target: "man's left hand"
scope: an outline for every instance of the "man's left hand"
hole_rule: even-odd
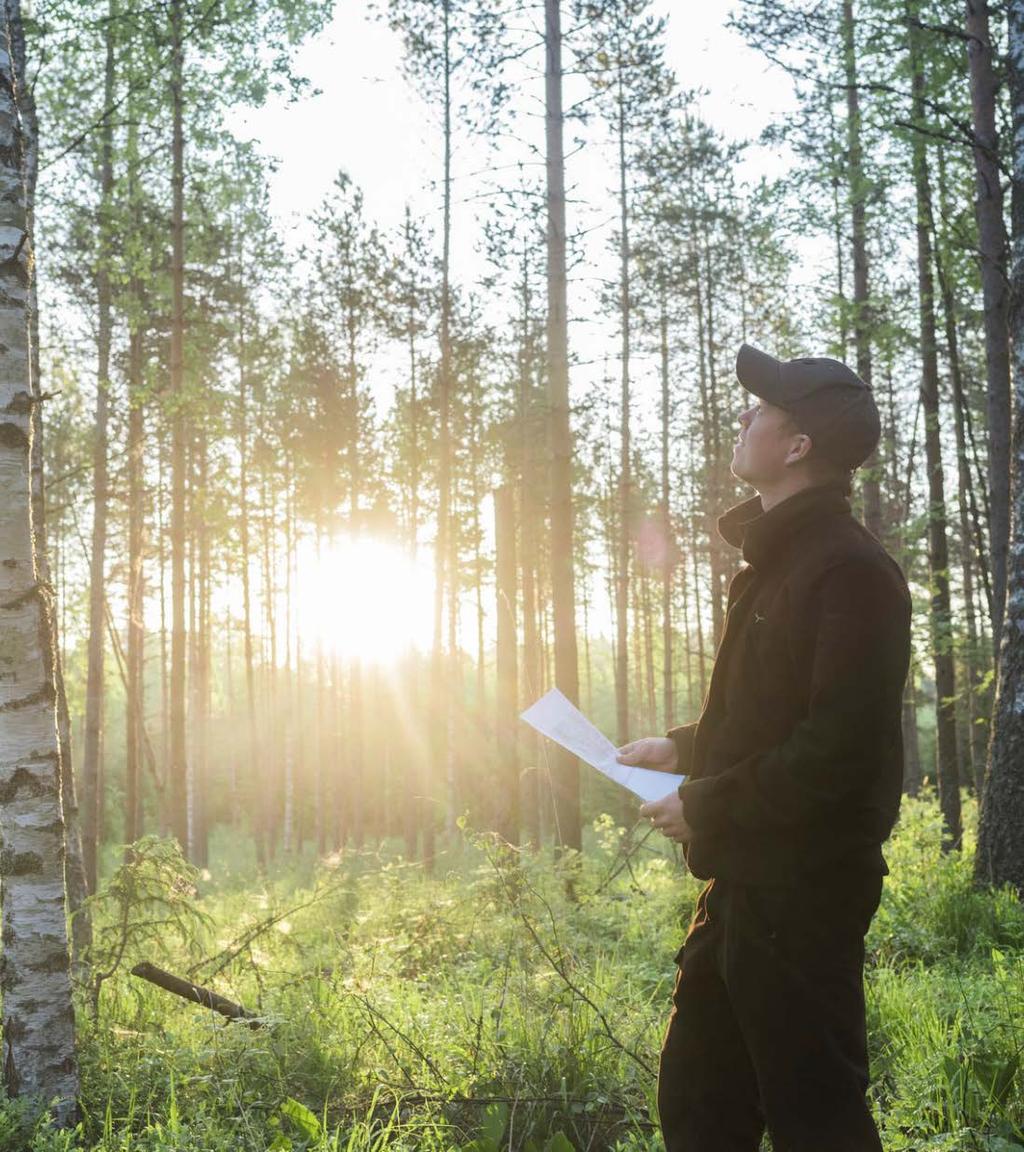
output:
[[[693,832],[683,817],[683,804],[677,791],[673,791],[659,801],[644,803],[638,812],[641,817],[649,818],[653,826],[661,831],[668,838],[681,844],[692,839]]]

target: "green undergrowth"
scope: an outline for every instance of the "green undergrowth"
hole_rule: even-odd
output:
[[[640,829],[635,842],[607,819],[589,828],[581,857],[562,861],[499,850],[491,840],[464,830],[455,849],[438,857],[433,877],[382,849],[279,864],[266,878],[233,866],[228,836],[216,843],[209,874],[196,874],[162,840],[141,841],[130,864],[117,864],[95,907],[94,979],[78,990],[83,1119],[75,1133],[53,1133],[24,1102],[0,1103],[0,1150],[133,1152],[247,1150],[538,1152],[651,1152],[662,1148],[654,1108],[655,1074],[675,973],[673,961],[700,885],[684,874],[665,842]],[[1010,893],[976,893],[971,886],[974,808],[965,796],[967,831],[963,855],[941,856],[937,804],[926,796],[908,802],[887,855],[892,870],[868,941],[867,1000],[873,1071],[872,1099],[887,1149],[1023,1150],[1024,910]],[[226,1020],[129,974],[143,960],[207,986],[257,1014],[251,1024]]]

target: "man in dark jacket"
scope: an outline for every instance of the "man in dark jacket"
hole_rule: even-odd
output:
[[[741,414],[731,470],[759,493],[719,518],[719,535],[742,551],[744,562],[730,584],[725,624],[703,709],[697,722],[623,746],[620,761],[687,774],[677,793],[640,809],[665,835],[683,844],[689,871],[707,881],[676,962],[679,966],[659,1070],[658,1103],[667,1152],[757,1152],[766,1125],[776,1152],[880,1152],[881,1145],[865,1096],[868,1080],[863,987],[864,936],[878,904],[886,866],[880,849],[896,820],[902,788],[901,702],[910,656],[910,596],[900,567],[852,514],[848,498],[852,472],[871,455],[879,439],[879,418],[870,387],[845,365],[826,357],[781,361],[743,344],[736,361],[739,380],[760,402]]]

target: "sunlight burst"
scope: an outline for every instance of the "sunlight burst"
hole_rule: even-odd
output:
[[[327,649],[346,661],[358,657],[366,662],[386,665],[395,663],[413,647],[424,650],[429,646],[432,633],[432,600],[434,579],[428,550],[421,549],[415,564],[406,550],[389,541],[367,536],[352,537],[342,536],[321,548],[319,557],[312,541],[299,549],[297,569],[297,626],[305,644],[322,641]]]

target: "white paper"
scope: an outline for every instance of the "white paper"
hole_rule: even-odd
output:
[[[520,717],[538,731],[567,749],[603,774],[645,801],[654,801],[662,799],[677,789],[686,777],[649,769],[624,765],[618,762],[616,748],[557,688],[553,688],[522,713]]]

